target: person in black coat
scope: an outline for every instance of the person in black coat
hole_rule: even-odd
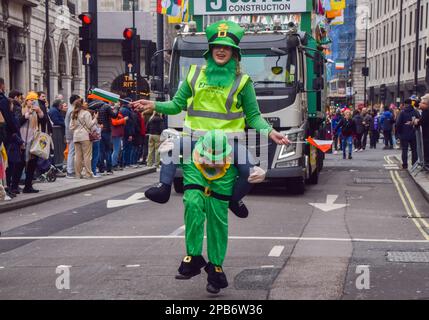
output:
[[[8,188],[6,190],[7,194],[12,197],[16,196],[15,190],[12,190],[11,186],[13,177],[17,175],[18,168],[13,165],[21,159],[14,159],[20,155],[15,154],[20,152],[23,142],[20,136],[19,124],[12,111],[12,100],[7,98],[4,93],[5,87],[4,79],[0,78],[0,112],[3,117],[4,121],[4,130],[2,130],[4,134],[1,134],[0,143],[3,143],[6,149],[8,155],[9,165],[6,171],[6,180]]]
[[[359,110],[355,110],[353,118],[353,120],[355,124],[356,129],[355,146],[356,150],[354,150],[358,152],[362,151],[362,139],[364,132],[363,118]]]
[[[418,101],[415,100],[407,99],[405,108],[401,112],[398,117],[396,123],[396,130],[399,135],[401,143],[402,149],[402,165],[403,169],[408,169],[408,151],[409,147],[411,148],[412,158],[412,166],[416,163],[418,159],[417,150],[416,133],[414,125],[415,124],[415,120],[420,118],[420,113],[414,108],[414,104]]]

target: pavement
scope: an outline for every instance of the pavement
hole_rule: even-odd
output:
[[[0,213],[25,207],[51,200],[60,198],[90,190],[121,181],[152,173],[156,171],[156,167],[141,167],[137,168],[130,168],[120,171],[115,171],[113,175],[100,176],[100,178],[86,179],[79,179],[57,178],[55,182],[34,182],[33,186],[40,191],[39,193],[29,194],[21,193],[10,201],[0,201]]]
[[[187,281],[178,281],[174,277],[185,252],[182,195],[174,193],[167,204],[159,205],[141,198],[144,191],[159,180],[159,172],[95,188],[89,193],[85,192],[0,214],[0,299],[51,299],[56,300],[115,299],[243,300],[324,299],[429,299],[429,224],[428,204],[407,172],[401,170],[395,158],[399,151],[376,149],[354,154],[352,160],[343,160],[341,155],[328,154],[318,185],[308,186],[304,195],[295,196],[283,186],[264,184],[255,189],[244,200],[250,211],[248,219],[240,219],[229,213],[229,235],[228,252],[223,266],[230,285],[218,295],[207,294],[205,272]]]

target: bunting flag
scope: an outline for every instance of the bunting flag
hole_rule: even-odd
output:
[[[102,100],[102,101],[116,103],[124,100],[120,99],[120,95],[107,91],[97,88],[95,88],[90,91],[88,95],[88,98]]]
[[[342,15],[342,10],[329,10],[331,11],[326,11],[326,17],[329,19],[333,19]]]
[[[178,0],[178,3],[173,6],[175,6],[172,11],[172,14],[168,16],[168,23],[171,24],[178,24],[180,23],[189,21],[188,7],[189,1],[187,0]]]
[[[183,1],[185,0],[157,0],[157,13],[175,17],[179,15],[180,15],[182,6]]]
[[[331,0],[330,2],[331,10],[342,10],[346,8],[346,0]]]
[[[344,14],[343,14],[339,16],[334,18],[335,19],[331,20],[330,25],[332,26],[339,25],[343,25],[344,23]],[[343,10],[342,11],[343,13]]]
[[[312,137],[308,137],[306,140],[307,142],[315,147],[321,151],[325,153],[329,151],[332,147],[333,140],[321,140],[313,139]]]
[[[343,62],[336,62],[335,67],[336,70],[344,70],[345,68],[345,63]]]

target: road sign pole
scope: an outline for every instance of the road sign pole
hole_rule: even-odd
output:
[[[92,59],[91,63],[89,67],[90,73],[90,80],[89,85],[94,87],[98,87],[98,32],[98,28],[97,5],[97,0],[89,0],[88,7],[89,11],[92,15],[94,19],[92,29],[93,27],[94,43],[91,45],[93,46]]]

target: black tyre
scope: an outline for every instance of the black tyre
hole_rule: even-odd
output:
[[[174,178],[173,185],[175,192],[180,194],[184,193],[183,178]]]
[[[54,182],[56,181],[56,177],[55,173],[51,174],[48,174],[47,177],[47,181],[50,182]]]
[[[305,190],[305,181],[304,177],[298,177],[294,178],[288,178],[286,181],[286,185],[287,191],[291,194],[296,195],[300,195],[304,194]]]
[[[306,182],[311,185],[315,185],[318,184],[319,173],[319,169],[317,169],[312,173],[311,173],[309,178]]]

